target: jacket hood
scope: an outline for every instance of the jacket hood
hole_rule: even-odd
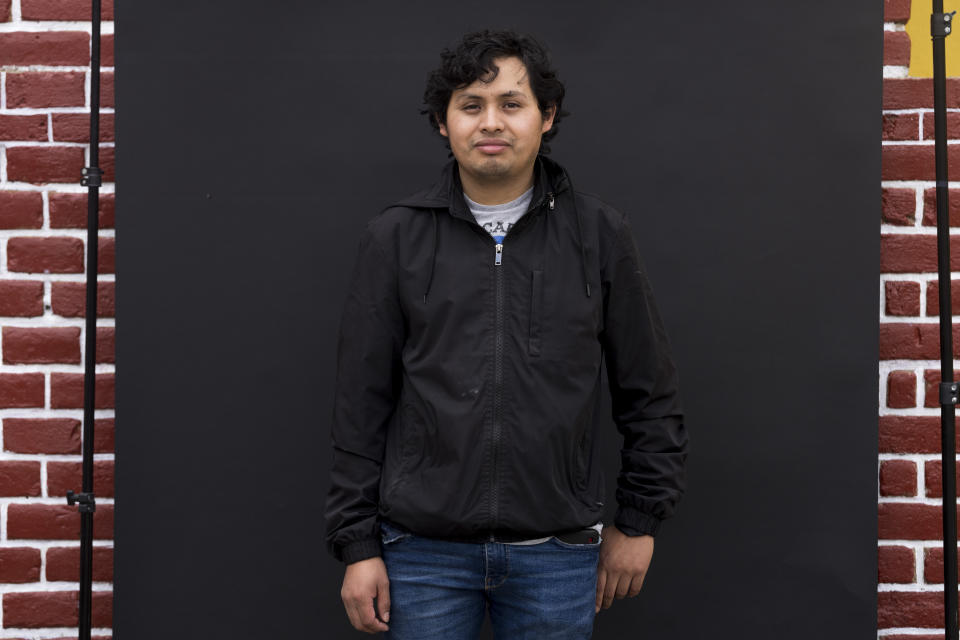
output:
[[[475,219],[466,204],[457,161],[453,158],[443,167],[439,180],[430,187],[405,198],[388,207],[404,207],[431,211],[434,232],[433,245],[433,253],[429,275],[422,301],[426,303],[435,271],[436,257],[440,240],[437,212],[447,210],[452,216],[475,223]],[[550,210],[554,209],[554,198],[568,192],[576,220],[581,263],[586,297],[591,296],[581,218],[571,180],[566,170],[557,162],[538,153],[534,166],[534,189],[530,209],[538,206],[548,197]]]

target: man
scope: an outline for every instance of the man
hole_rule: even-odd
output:
[[[475,638],[488,606],[495,636],[506,638],[590,638],[595,612],[639,592],[651,560],[655,535],[682,495],[687,442],[669,343],[626,217],[595,197],[574,190],[567,171],[544,155],[561,119],[564,90],[542,46],[532,38],[508,31],[469,33],[428,78],[425,112],[454,155],[435,185],[386,209],[366,226],[342,318],[332,440],[334,453],[326,515],[328,549],[347,565],[341,594],[351,623],[356,629],[397,638]],[[602,359],[608,371],[615,423],[623,438],[614,523],[603,526],[605,484],[595,441],[606,421],[599,411]]]

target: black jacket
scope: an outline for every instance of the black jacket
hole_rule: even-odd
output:
[[[451,159],[437,184],[385,210],[366,225],[341,321],[332,434],[333,460],[325,516],[327,550],[346,564],[381,554],[378,521],[381,517],[423,536],[464,540],[521,540],[589,526],[602,519],[606,488],[595,442],[598,429],[610,423],[600,412],[601,366],[605,358],[615,423],[623,437],[615,525],[629,535],[656,534],[661,521],[671,515],[684,490],[687,439],[669,343],[626,217],[595,197],[574,190],[563,167],[540,155],[535,166],[535,188],[529,211],[512,227],[501,246],[474,219],[464,201],[456,161]]]

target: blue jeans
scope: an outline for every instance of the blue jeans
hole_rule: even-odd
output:
[[[547,541],[533,545],[513,545],[495,542],[475,543],[453,542],[417,536],[381,521],[383,558],[390,582],[390,628],[383,637],[399,640],[472,640],[478,637],[485,613],[489,609],[494,637],[500,640],[541,639],[562,640],[585,639],[592,635],[596,598],[597,567],[600,543],[571,544],[552,537]]]

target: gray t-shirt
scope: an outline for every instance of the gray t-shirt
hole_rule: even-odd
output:
[[[479,224],[490,233],[497,243],[501,243],[509,231],[526,212],[532,199],[533,193],[533,186],[511,202],[495,205],[484,205],[475,202],[464,194],[464,198],[471,212]],[[526,545],[538,544],[549,540],[551,536],[508,543],[505,544]],[[600,534],[603,524],[599,522],[591,526]]]
[[[475,202],[464,194],[464,198],[468,206],[478,223],[492,235],[497,242],[501,243],[512,226],[526,213],[533,196],[533,186],[519,197],[509,202],[495,205],[484,205]]]

